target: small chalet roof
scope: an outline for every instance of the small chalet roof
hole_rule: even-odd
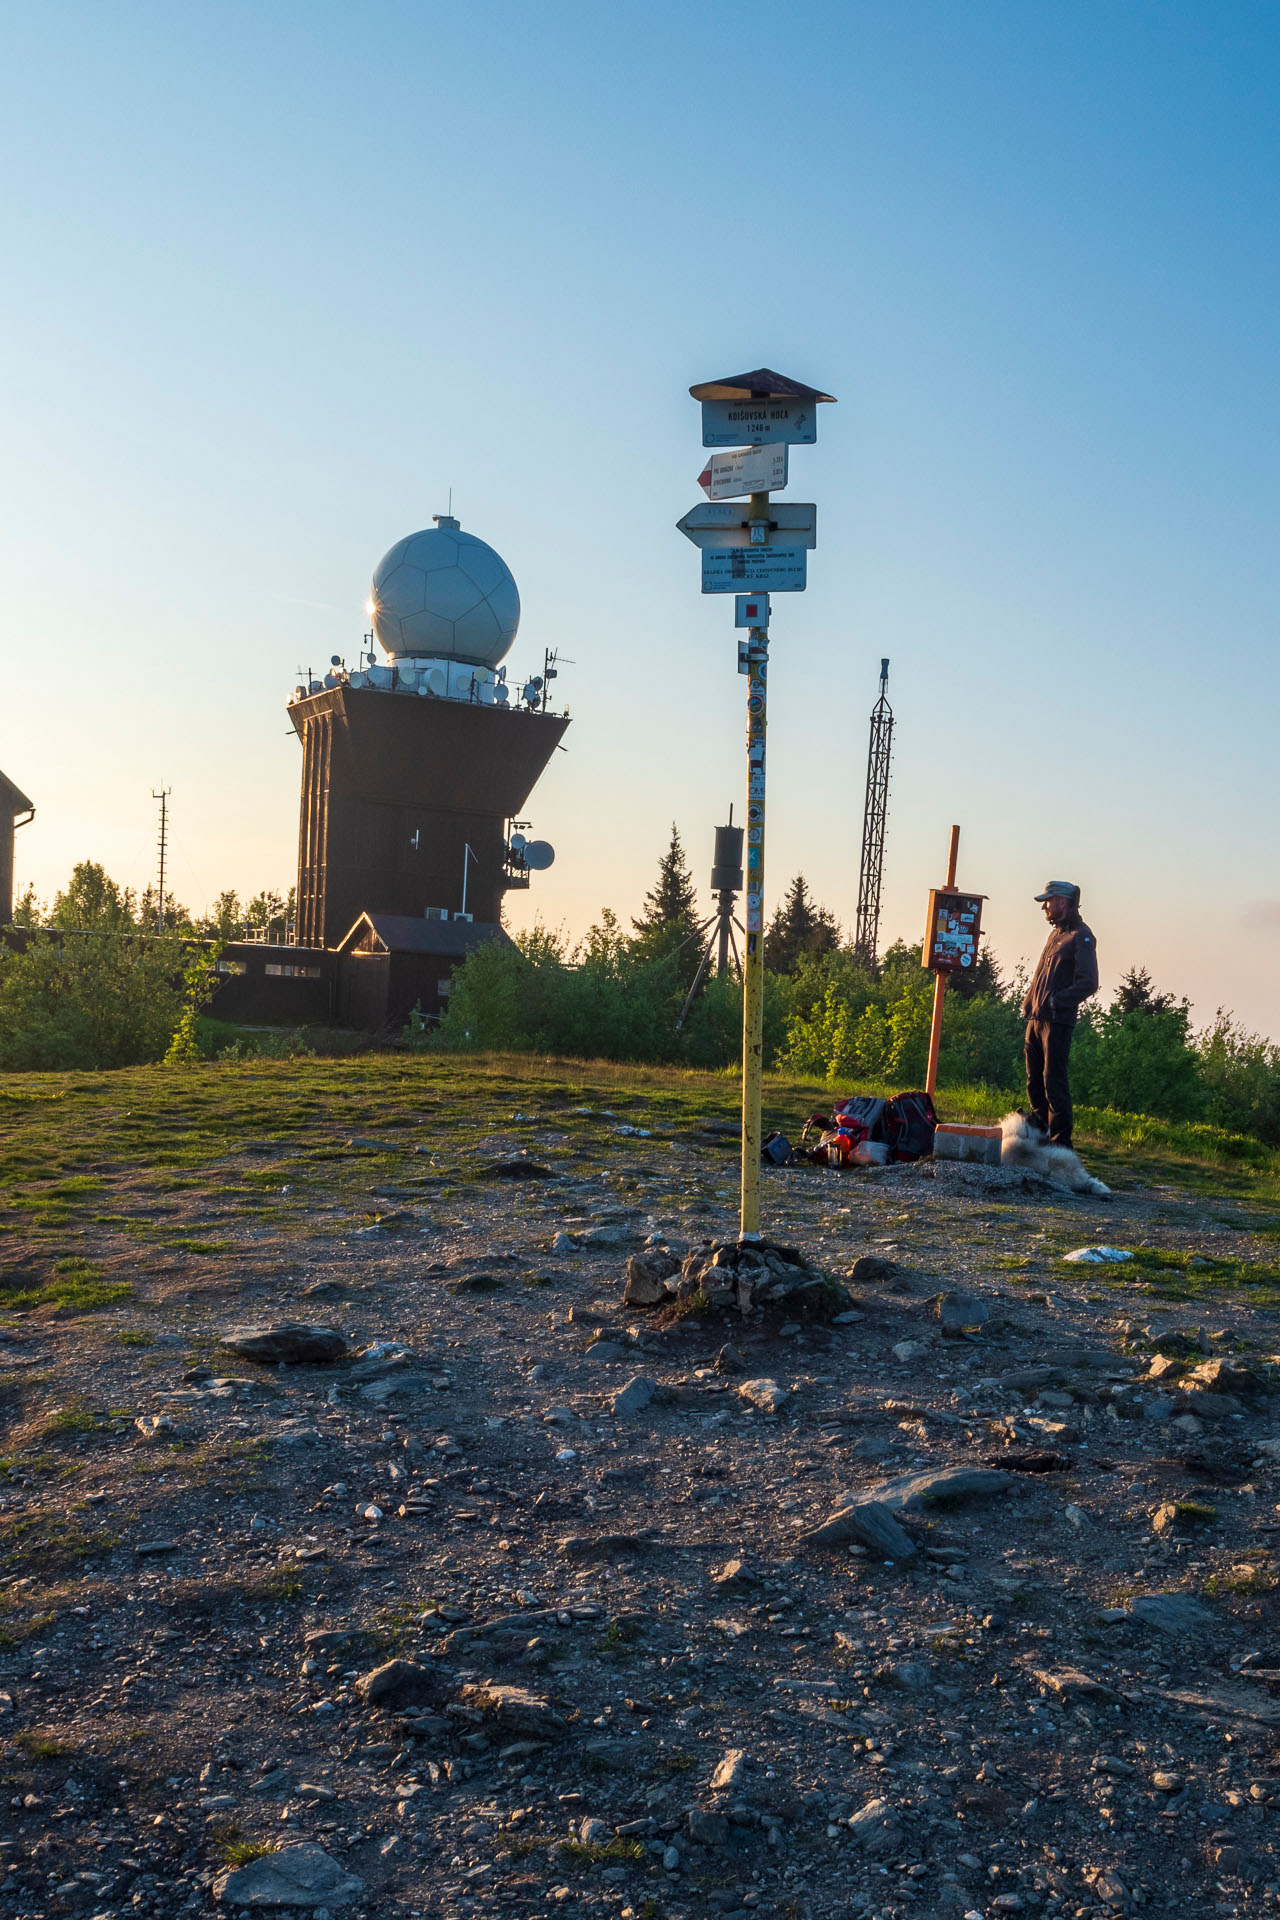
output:
[[[4,774],[0,772],[0,815],[14,816],[22,812],[34,812],[34,804]]]
[[[835,397],[767,368],[760,368],[753,371],[691,386],[689,390],[692,397],[698,401],[800,398],[818,402],[834,402]]]
[[[365,911],[339,943],[339,952],[351,952],[371,931],[382,949],[391,953],[410,953],[446,958],[461,958],[479,945],[494,939],[510,944],[509,937],[499,923],[451,921]]]

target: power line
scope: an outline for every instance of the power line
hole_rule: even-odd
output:
[[[881,658],[880,695],[871,713],[868,764],[855,939],[854,946],[871,964],[876,960],[880,917],[885,837],[889,797],[891,749],[894,720],[887,698],[889,659]]]

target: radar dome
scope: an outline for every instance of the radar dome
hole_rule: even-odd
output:
[[[485,542],[461,530],[456,518],[436,515],[434,527],[411,534],[394,545],[381,559],[373,575],[371,602],[373,629],[379,643],[393,659],[418,656],[455,660],[482,667],[495,667],[512,645],[519,624],[520,602],[514,578],[501,557]]]

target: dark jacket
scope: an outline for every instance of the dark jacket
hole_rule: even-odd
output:
[[[1070,1024],[1075,1022],[1081,1003],[1097,991],[1099,982],[1095,937],[1076,913],[1052,930],[1038,962],[1022,1007],[1024,1019]]]

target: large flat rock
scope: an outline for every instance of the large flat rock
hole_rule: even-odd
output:
[[[1001,1469],[958,1467],[950,1467],[896,1478],[873,1490],[874,1501],[890,1511],[925,1510],[962,1503],[968,1500],[986,1498],[1004,1492],[1016,1484],[1013,1475]]]
[[[345,1871],[316,1843],[304,1842],[263,1855],[219,1875],[213,1883],[213,1898],[229,1906],[260,1910],[333,1908],[345,1905],[364,1894],[363,1881]]]

